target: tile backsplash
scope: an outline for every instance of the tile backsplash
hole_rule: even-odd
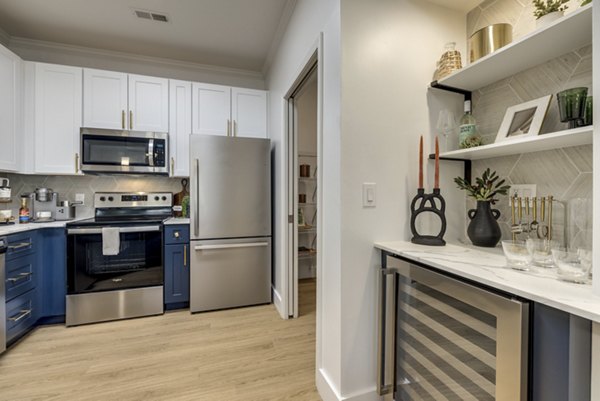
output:
[[[592,199],[592,145],[573,147],[473,161],[473,177],[479,176],[487,168],[494,170],[511,184],[537,184],[537,197],[553,195],[557,201],[554,210],[555,238],[570,244],[579,241],[581,236],[589,234],[586,228],[578,228],[570,216],[574,215],[569,208],[573,206],[572,200],[578,198]],[[591,95],[592,85],[592,46],[589,45],[479,89],[473,93],[473,111],[485,144],[493,143],[507,108],[518,104],[573,87],[586,86]],[[467,38],[478,29],[494,23],[507,22],[512,24],[514,40],[535,30],[532,1],[528,0],[486,0],[467,14]],[[554,95],[540,134],[566,130],[568,126],[560,121],[556,99]],[[508,197],[502,196],[500,201],[495,207],[501,211],[500,223],[504,239],[510,239],[511,216]],[[571,0],[566,14],[579,8],[580,2]],[[475,208],[475,202],[468,198],[467,209]]]
[[[66,176],[26,175],[0,173],[0,177],[5,177],[9,179],[12,190],[12,202],[8,204],[1,204],[0,208],[12,209],[15,216],[20,206],[20,195],[29,193],[40,187],[48,187],[59,193],[59,200],[75,201],[75,194],[81,193],[85,195],[85,205],[77,207],[77,218],[93,217],[93,193],[98,192],[145,192],[162,191],[176,193],[182,191],[181,178],[173,178],[157,176],[98,175]]]

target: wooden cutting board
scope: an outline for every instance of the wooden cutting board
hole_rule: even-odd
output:
[[[188,185],[188,180],[184,178],[184,179],[181,180],[182,187],[182,191],[175,194],[174,197],[174,206],[182,206],[184,197],[189,196],[189,192],[187,187]],[[174,214],[175,217],[181,217],[183,216],[183,212],[181,211],[175,211]]]

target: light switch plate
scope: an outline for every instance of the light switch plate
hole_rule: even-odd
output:
[[[375,207],[376,205],[376,183],[363,183],[362,193],[363,201],[363,207]]]

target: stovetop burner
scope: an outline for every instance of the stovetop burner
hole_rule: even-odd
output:
[[[159,224],[170,217],[172,217],[172,193],[98,193],[94,194],[95,217],[89,219],[72,222],[66,225],[70,227],[91,226],[118,226],[148,224]]]

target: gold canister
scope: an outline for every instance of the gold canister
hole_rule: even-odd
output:
[[[487,26],[479,30],[472,35],[469,40],[469,57],[471,63],[503,47],[512,42],[512,24],[501,23]]]

